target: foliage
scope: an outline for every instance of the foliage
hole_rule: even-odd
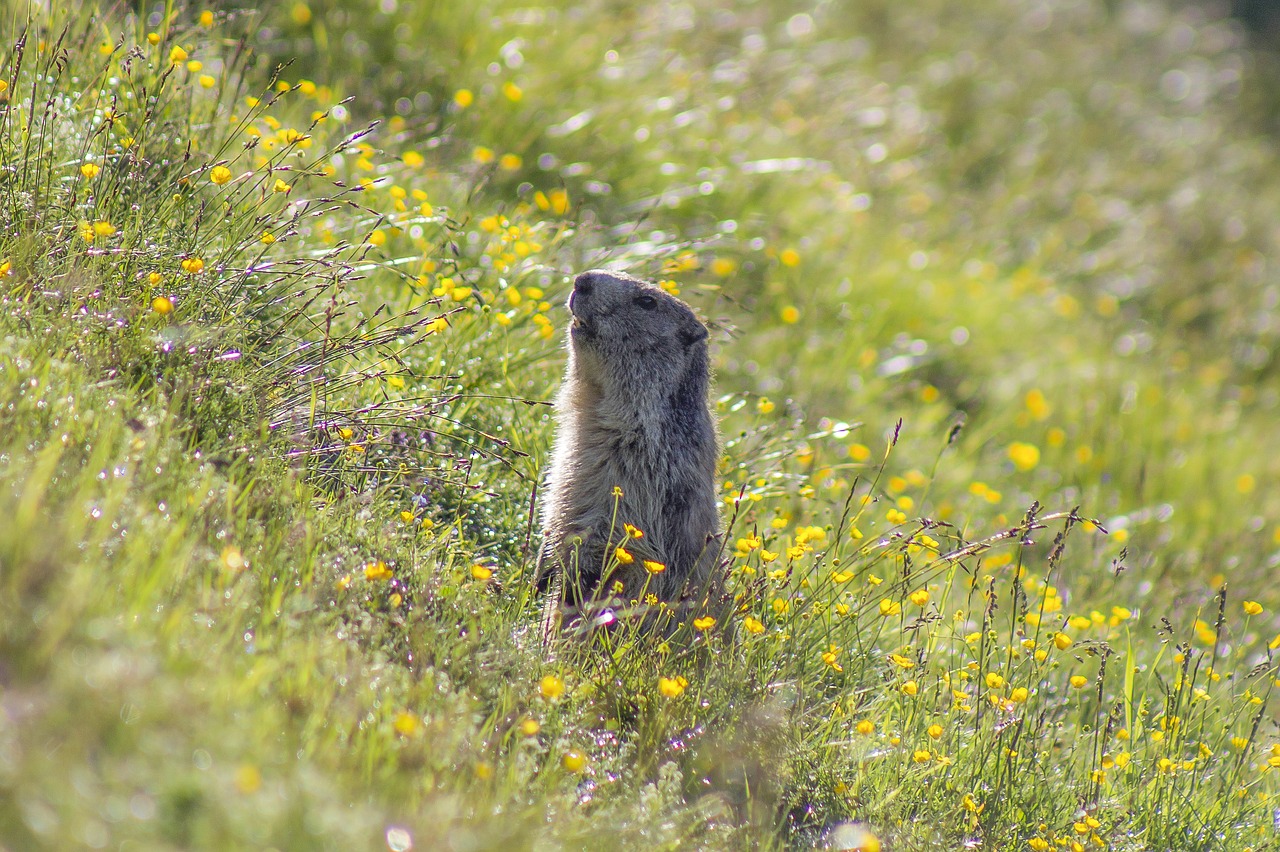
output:
[[[1280,548],[1274,421],[1277,403],[1273,142],[1256,88],[1269,72],[1228,22],[1149,3],[817,4],[403,4],[362,0],[247,8],[57,4],[10,14],[0,79],[0,681],[0,842],[7,846],[348,848],[517,845],[719,847],[1246,849],[1274,844],[1278,593],[1267,582]],[[623,613],[615,629],[542,647],[531,580],[537,480],[550,441],[563,299],[572,272],[610,262],[656,278],[715,320],[723,445],[726,605],[676,613],[662,636]]]

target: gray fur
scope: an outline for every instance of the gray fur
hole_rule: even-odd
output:
[[[710,383],[706,328],[686,304],[655,286],[625,274],[594,269],[578,276],[568,304],[574,318],[569,336],[567,373],[556,403],[558,428],[542,504],[543,549],[540,558],[540,588],[552,588],[552,606],[562,603],[572,607],[609,596],[615,580],[624,583],[623,599],[636,599],[643,588],[665,602],[708,594],[719,549],[719,511],[714,478],[719,451],[714,421],[707,403]],[[643,537],[625,542],[636,562],[601,575],[628,522],[643,531]],[[665,563],[667,570],[651,576],[643,567],[644,559]],[[623,497],[614,497],[614,486],[621,488]]]

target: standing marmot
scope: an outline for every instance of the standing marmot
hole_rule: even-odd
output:
[[[630,600],[651,593],[668,602],[685,595],[701,598],[708,590],[718,553],[719,515],[714,476],[719,452],[714,422],[708,406],[709,381],[708,330],[685,303],[651,284],[621,273],[593,269],[578,276],[567,304],[573,316],[568,345],[569,357],[565,380],[557,401],[558,429],[542,507],[543,544],[538,588],[553,591],[548,605],[577,608],[591,601],[611,598],[622,582],[620,597]],[[656,573],[645,567],[646,560],[666,567]],[[627,524],[643,534],[627,535]]]

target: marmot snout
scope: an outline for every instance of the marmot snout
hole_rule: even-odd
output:
[[[665,601],[706,593],[718,552],[719,517],[714,480],[719,445],[708,401],[710,382],[706,327],[686,304],[653,284],[619,273],[593,269],[578,276],[568,302],[573,318],[568,341],[569,361],[564,384],[557,400],[558,429],[544,494],[541,587],[556,586],[560,602],[572,606],[612,595],[619,582],[623,599],[636,598],[643,589]],[[656,574],[644,568],[645,561],[666,566]],[[620,544],[633,561],[619,560],[615,554]],[[627,524],[643,535],[627,537]]]

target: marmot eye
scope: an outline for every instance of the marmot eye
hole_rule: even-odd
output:
[[[646,310],[653,310],[657,305],[657,300],[654,296],[647,294],[641,294],[635,298],[635,303],[642,308]]]

